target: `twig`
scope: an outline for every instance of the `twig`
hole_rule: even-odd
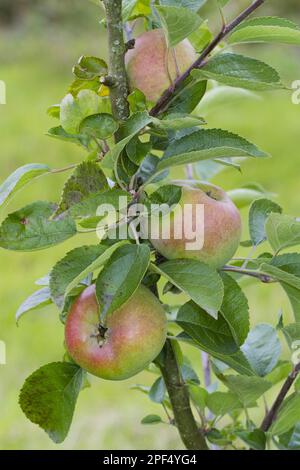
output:
[[[150,115],[155,116],[159,114],[166,109],[170,101],[179,87],[189,76],[192,70],[201,68],[203,65],[205,60],[222,40],[229,34],[233,31],[236,26],[237,26],[256,10],[260,6],[266,1],[264,0],[256,0],[237,17],[237,18],[227,25],[223,25],[222,29],[218,34],[212,41],[204,50],[199,57],[181,76],[177,78],[174,82],[163,94],[159,100],[154,107],[150,110]]]
[[[259,279],[261,282],[266,283],[272,283],[279,282],[274,278],[262,272],[246,269],[241,268],[234,266],[225,265],[222,269],[222,271],[227,272],[231,272],[239,274],[245,275]]]
[[[124,58],[126,50],[123,33],[122,10],[122,0],[103,0],[106,12],[107,25],[109,45],[109,74],[115,84],[110,90],[110,95],[112,107],[112,115],[118,120],[126,120],[129,115],[129,105],[127,100],[128,94],[128,86]]]
[[[296,379],[300,371],[300,363],[298,363],[288,377],[284,383],[274,403],[269,411],[266,415],[261,425],[260,429],[265,432],[269,430],[272,424],[276,419],[278,411],[286,396]]]

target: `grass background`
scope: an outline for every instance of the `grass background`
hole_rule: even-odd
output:
[[[167,425],[142,427],[140,420],[144,415],[161,411],[143,395],[129,388],[134,383],[152,383],[154,377],[145,373],[126,381],[118,383],[108,382],[92,378],[92,387],[83,391],[80,396],[69,436],[61,446],[54,445],[44,433],[25,418],[18,405],[18,394],[24,380],[31,372],[45,363],[60,360],[63,354],[63,326],[59,323],[57,311],[52,307],[26,315],[16,328],[14,315],[18,305],[35,289],[34,281],[49,272],[54,263],[70,249],[79,244],[98,242],[92,235],[82,235],[67,243],[46,251],[34,253],[17,253],[0,250],[1,281],[0,286],[0,339],[5,341],[7,348],[7,366],[0,366],[0,394],[1,400],[0,449],[176,449],[181,447],[175,430]],[[8,26],[6,20],[0,32],[0,80],[5,80],[7,87],[7,104],[0,107],[0,137],[1,181],[19,166],[31,162],[47,163],[58,168],[84,159],[84,152],[70,144],[57,142],[45,136],[47,129],[55,124],[46,114],[45,109],[62,98],[71,79],[71,68],[81,54],[106,56],[106,48],[104,30],[97,20],[98,9],[87,1],[77,0],[65,2],[72,10],[60,9],[60,2],[45,0],[21,13],[19,18]],[[228,169],[214,180],[228,190],[250,182],[260,182],[268,190],[278,195],[277,200],[288,214],[299,215],[300,107],[291,103],[291,92],[280,92],[263,94],[259,100],[245,100],[225,105],[208,116],[209,127],[220,127],[239,133],[272,154],[273,158],[262,162],[250,161],[244,165],[242,174]],[[253,283],[247,287],[251,310],[251,324],[268,321],[276,325],[278,312],[282,307],[286,320],[291,319],[290,307],[278,286],[265,286]],[[286,46],[252,47],[246,53],[265,60],[279,69],[287,84],[300,78],[299,50]],[[39,179],[14,199],[9,208],[10,212],[36,199],[57,201],[66,175],[56,175]],[[200,375],[201,363],[199,353],[186,349]],[[274,1],[274,12],[279,13],[280,2]],[[251,417],[260,420],[259,410],[254,410]],[[295,16],[292,10],[286,13],[292,20]],[[246,2],[236,2],[239,8]],[[7,213],[2,210],[1,219]]]

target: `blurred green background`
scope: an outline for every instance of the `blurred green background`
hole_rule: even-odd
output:
[[[45,363],[60,360],[63,354],[63,328],[58,319],[57,311],[52,307],[29,314],[16,326],[14,316],[17,306],[35,289],[34,281],[47,273],[58,259],[76,244],[97,243],[97,239],[88,235],[80,235],[75,240],[43,252],[21,254],[2,250],[0,254],[1,279],[0,288],[0,337],[7,345],[7,366],[0,365],[0,394],[1,400],[0,449],[181,449],[176,431],[168,425],[142,426],[140,422],[144,415],[161,411],[139,392],[130,390],[130,386],[135,383],[152,384],[153,376],[144,372],[130,381],[115,383],[92,379],[92,387],[83,391],[80,396],[69,436],[61,446],[55,446],[43,432],[25,418],[18,405],[18,392],[26,376]],[[54,124],[45,111],[49,105],[58,102],[63,97],[72,78],[71,67],[82,54],[106,56],[105,31],[99,22],[101,10],[89,0],[0,0],[0,79],[5,81],[7,88],[7,105],[0,105],[0,137],[1,181],[18,167],[29,162],[43,162],[57,168],[79,161],[85,156],[81,150],[71,145],[50,140],[44,133]],[[256,100],[242,100],[224,105],[208,115],[209,126],[225,128],[239,133],[272,154],[273,158],[264,162],[251,161],[243,165],[243,174],[228,169],[214,180],[228,190],[250,182],[260,182],[266,189],[278,195],[277,199],[287,213],[299,215],[300,107],[291,103],[291,92],[266,93]],[[252,324],[268,321],[276,325],[278,313],[282,307],[287,322],[291,317],[289,305],[279,287],[252,284],[247,287],[250,303]],[[289,46],[252,46],[247,49],[240,49],[255,57],[260,57],[278,69],[288,85],[300,78],[300,50]],[[15,198],[8,209],[12,211],[36,199],[57,201],[66,175],[57,175],[38,180]],[[280,15],[296,20],[300,13],[298,0],[268,1],[261,13]],[[201,354],[186,349],[201,376]],[[229,16],[250,2],[233,0],[228,11]],[[253,419],[260,419],[259,411],[252,411]],[[212,10],[214,2],[209,1],[207,9]],[[2,210],[1,219],[7,213]]]

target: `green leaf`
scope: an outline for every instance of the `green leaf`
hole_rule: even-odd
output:
[[[24,314],[37,309],[43,308],[44,306],[49,305],[52,301],[51,302],[50,289],[47,287],[43,287],[34,293],[24,301],[18,309],[16,313],[16,318],[17,324],[19,320]]]
[[[73,72],[78,79],[91,80],[100,76],[108,74],[108,66],[104,60],[97,57],[91,56],[81,56],[79,59],[77,64],[73,67]]]
[[[266,380],[259,377],[250,377],[239,375],[240,376],[229,375],[225,375],[227,376],[222,376],[222,380],[229,389],[236,394],[241,402],[246,407],[252,406],[256,401],[259,398],[273,385]]]
[[[277,366],[273,369],[271,373],[270,373],[265,377],[267,381],[271,382],[274,386],[275,385],[283,380],[287,378],[287,377],[291,371],[292,367],[291,363],[287,361],[279,361]]]
[[[200,54],[211,42],[213,39],[213,35],[208,26],[208,20],[204,20],[206,21],[203,21],[199,28],[193,32],[188,36],[188,39],[191,43],[196,51],[196,52]]]
[[[214,392],[207,395],[206,402],[208,408],[212,411],[214,415],[219,416],[223,416],[233,411],[238,409],[242,409],[243,407],[242,403],[239,401],[238,397],[235,393],[231,392]]]
[[[254,245],[256,246],[266,240],[265,224],[267,219],[271,213],[281,213],[282,209],[279,205],[272,201],[268,199],[258,199],[252,203],[249,213],[249,230],[251,239]]]
[[[254,189],[246,187],[242,188],[232,189],[232,190],[227,192],[227,193],[230,198],[239,209],[243,209],[243,208],[248,206],[254,201],[261,198],[264,194],[263,192],[258,189]]]
[[[228,44],[261,42],[291,44],[300,45],[300,30],[297,24],[285,19],[274,17],[261,17],[259,18],[255,18],[245,21],[235,29],[228,39]]]
[[[0,228],[0,246],[5,249],[17,251],[32,251],[44,249],[62,242],[75,235],[77,231],[74,221],[70,218],[66,218],[62,220],[56,221],[50,219],[56,208],[54,204],[43,201],[37,201],[11,214],[5,219]]]
[[[92,138],[105,140],[112,136],[117,130],[119,126],[118,124],[112,116],[112,115],[105,113],[98,114],[94,114],[85,118],[80,124],[79,130],[81,134],[85,134]]]
[[[128,95],[128,99],[127,99],[130,106],[130,111],[133,113],[141,111],[142,112],[147,110],[147,105],[146,98],[144,94],[141,90],[137,89],[133,89],[133,91]]]
[[[4,202],[8,202],[16,193],[18,191],[32,180],[42,175],[42,174],[49,173],[50,169],[48,165],[42,164],[28,164],[21,167],[16,170],[4,181],[0,187],[0,207]]]
[[[230,328],[224,318],[220,314],[217,320],[214,319],[192,301],[190,301],[182,306],[179,310],[176,320],[179,326],[183,329],[185,333],[189,335],[200,348],[211,354],[231,355],[237,351],[238,347],[232,335]]]
[[[150,389],[149,393],[149,397],[153,402],[161,404],[164,401],[166,393],[166,389],[164,381],[162,377],[159,377],[153,384]]]
[[[152,122],[152,118],[148,114],[147,112],[137,112],[132,114],[130,118],[122,125],[120,127],[119,133],[123,136],[122,140],[115,145],[105,156],[102,162],[102,166],[105,168],[113,168],[119,156],[126,146],[134,136],[138,134],[142,129]]]
[[[259,158],[265,158],[269,155],[257,148],[257,147],[238,135],[219,129],[202,129],[196,131],[191,134],[175,140],[168,147],[158,165],[158,170],[162,170],[169,167],[210,159],[226,157],[240,157],[245,156]]]
[[[240,346],[244,343],[249,331],[249,311],[248,300],[237,282],[230,276],[224,273],[222,275],[222,279],[224,286],[224,298],[220,310],[230,329],[236,343]]]
[[[171,99],[168,106],[168,109],[164,116],[168,117],[169,114],[181,113],[186,114],[190,114],[196,107],[204,96],[206,91],[207,86],[207,82],[203,80],[195,80],[190,77],[188,77],[182,84],[175,94]]]
[[[90,266],[104,254],[107,249],[106,246],[99,244],[100,245],[82,246],[71,250],[64,258],[57,262],[51,271],[50,276],[50,286],[51,296],[53,300],[60,309],[63,306],[66,292],[72,282],[72,288],[77,286],[83,278],[84,279],[91,271],[86,271]],[[78,276],[82,275],[82,276],[78,281]]]
[[[179,130],[201,125],[205,124],[205,121],[200,117],[187,114],[177,113],[169,113],[166,118],[161,119],[153,118],[153,122],[155,126],[162,129],[171,130]]]
[[[82,386],[84,373],[77,365],[65,362],[57,362],[48,364],[40,368],[27,378],[20,393],[19,402],[23,412],[29,420],[38,425],[44,430],[55,443],[59,443],[63,442],[67,435],[71,424],[77,399]]]
[[[139,286],[148,268],[150,260],[150,248],[146,245],[128,245],[118,248],[114,252],[98,277],[96,284],[96,294],[100,305],[103,305],[102,315],[109,315],[124,304],[135,292]]]
[[[58,126],[52,128],[48,130],[47,135],[47,136],[60,140],[77,144],[86,148],[88,148],[89,140],[90,139],[86,136],[78,134],[70,134],[65,131],[62,126]]]
[[[127,144],[126,149],[127,154],[130,160],[137,165],[141,165],[140,164],[149,153],[151,150],[152,146],[151,142],[141,142],[139,138],[135,137]]]
[[[274,257],[270,263],[285,272],[300,278],[300,253],[292,253]],[[295,286],[291,285],[291,283],[281,282],[283,288],[288,296],[292,306],[296,320],[300,322],[300,291],[297,286],[298,284]]]
[[[270,66],[259,60],[237,54],[229,53],[222,53],[215,56],[207,62],[207,64],[200,69],[192,71],[192,76],[197,79],[210,79],[229,86],[247,89],[257,91],[265,91],[275,89],[280,89],[285,88],[280,79],[278,72]]]
[[[182,7],[174,6],[156,6],[156,10],[158,11],[161,21],[162,25],[167,37],[169,46],[174,47],[188,36],[194,31],[199,28],[203,20],[194,12]]]
[[[286,339],[288,344],[291,349],[293,348],[293,343],[298,342],[300,341],[300,322],[295,322],[297,323],[292,323],[287,325],[283,327],[281,331],[282,331]],[[300,343],[299,346],[300,348]]]
[[[255,429],[252,431],[239,431],[234,433],[252,449],[259,450],[265,450],[266,444],[266,436],[264,432],[259,429]]]
[[[140,184],[146,183],[151,177],[151,183],[155,183],[163,179],[167,176],[168,176],[168,170],[161,172],[157,176],[153,176],[157,173],[157,167],[160,160],[159,157],[155,156],[156,155],[148,154],[141,164],[137,173],[137,179],[142,183]]]
[[[230,355],[220,353],[211,349],[210,354],[220,361],[234,370],[240,374],[250,376],[254,376],[255,374],[249,363],[243,354],[240,349]],[[181,333],[175,338],[179,341],[182,341],[186,343],[199,349],[204,349],[203,344],[198,341],[196,341],[186,333]]]
[[[192,11],[197,12],[206,2],[206,0],[159,0],[161,1],[159,3],[163,6],[174,6],[186,8],[191,10]]]
[[[270,264],[264,263],[263,263],[260,268],[261,272],[265,273],[286,284],[299,290],[300,290],[300,278],[277,267]]]
[[[223,300],[224,290],[221,278],[216,271],[200,261],[184,259],[166,261],[155,268],[155,271],[161,274],[170,282],[187,294],[198,305],[208,313],[215,318],[217,318]]]
[[[161,423],[163,422],[160,416],[153,414],[151,414],[146,416],[142,419],[141,424],[148,425]]]
[[[66,132],[70,134],[79,134],[80,126],[81,123],[86,117],[103,112],[103,105],[101,97],[95,92],[91,90],[81,90],[76,97],[69,93],[63,99],[61,103],[60,114],[60,121],[61,125]]]
[[[288,431],[300,421],[300,394],[294,393],[294,394],[285,399],[278,412],[276,419],[273,423],[269,431],[273,435],[280,435]]]
[[[127,206],[130,200],[130,195],[126,192],[116,188],[106,191],[102,191],[90,194],[82,199],[82,201],[71,206],[68,212],[73,218],[84,220],[87,218],[96,217],[97,211],[102,204],[107,206],[111,206],[117,211]]]
[[[124,22],[130,20],[143,16],[147,16],[151,14],[150,0],[123,0],[123,20]]]
[[[89,161],[85,161],[78,165],[72,174],[66,182],[64,187],[59,206],[55,214],[57,216],[69,210],[72,206],[77,205],[91,198],[91,194],[100,192],[109,189],[106,177],[97,163]]]
[[[203,412],[206,406],[206,402],[208,395],[208,394],[207,390],[194,384],[188,384],[188,388],[190,396],[191,399],[195,406]]]
[[[276,330],[271,325],[265,324],[259,324],[251,330],[244,344],[241,348],[248,361],[257,375],[263,377],[272,371],[277,364],[281,353],[281,345]]]
[[[268,240],[273,249],[277,255],[282,249],[295,246],[300,244],[300,219],[291,216],[273,213],[269,215],[269,216],[266,222],[265,227],[266,232]]]

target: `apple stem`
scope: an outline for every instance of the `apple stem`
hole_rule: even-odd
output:
[[[175,353],[173,347],[172,341],[168,339],[164,347],[162,355],[163,359],[155,361],[160,369],[166,385],[173,411],[175,423],[177,427],[182,440],[187,449],[192,450],[209,450],[204,437],[203,433],[199,428],[192,412],[188,390],[186,385],[182,377]]]

